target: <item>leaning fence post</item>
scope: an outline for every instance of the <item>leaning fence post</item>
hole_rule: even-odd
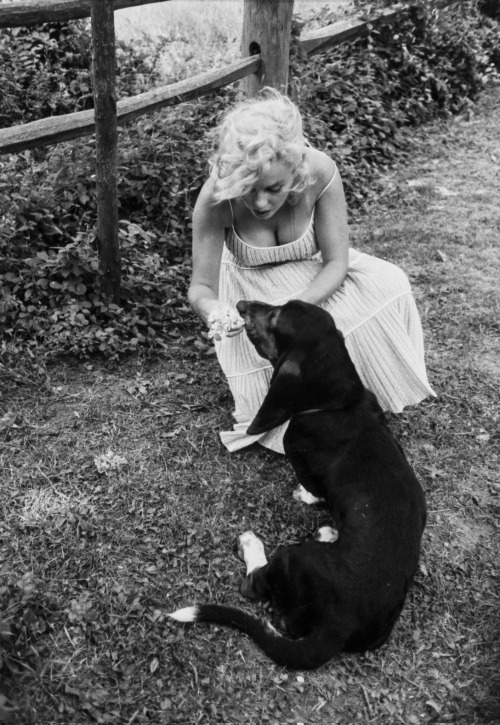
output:
[[[97,200],[97,241],[100,269],[104,276],[104,292],[119,305],[120,295],[121,262],[118,237],[117,164],[117,125],[115,80],[116,76],[114,17],[114,0],[91,0],[91,15],[93,82],[95,117]]]
[[[290,39],[294,0],[244,0],[244,7],[242,41],[242,57],[261,53],[261,66],[258,74],[250,75],[242,81],[241,87],[246,96],[253,96],[264,86],[271,86],[286,94],[288,83]]]

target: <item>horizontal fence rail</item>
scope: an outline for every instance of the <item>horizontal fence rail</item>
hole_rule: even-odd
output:
[[[130,120],[138,116],[161,108],[178,104],[201,96],[231,83],[257,71],[260,64],[260,56],[251,56],[223,68],[194,76],[189,79],[143,93],[117,102],[117,119],[119,124]],[[19,151],[73,139],[91,134],[95,131],[94,109],[58,116],[53,116],[28,123],[0,130],[0,153],[15,153]]]
[[[29,2],[17,2],[0,4],[0,28],[28,26],[48,22],[59,22],[90,17],[91,13],[90,6],[90,0],[33,0]],[[167,1],[170,0],[114,0],[114,10]]]
[[[335,23],[304,34],[300,39],[301,44],[304,49],[309,55],[326,49],[355,39],[361,37],[365,37],[369,34],[370,30],[378,25],[393,22],[400,16],[401,10],[389,11],[383,11],[375,17],[366,19],[356,18]]]
[[[219,69],[200,74],[176,83],[156,88],[130,98],[121,99],[117,103],[118,123],[124,123],[143,114],[197,98],[257,72],[261,62],[261,55],[253,55]],[[93,109],[59,116],[54,116],[0,130],[0,154],[15,153],[40,146],[57,143],[93,134],[96,127]],[[367,19],[354,18],[350,20],[338,22],[310,32],[301,37],[300,42],[307,53],[312,54],[368,34],[372,28],[384,23],[393,22],[401,11],[386,11],[375,17]],[[36,4],[44,8],[44,19],[47,19],[47,8],[53,6],[53,13],[57,6],[71,6],[82,11],[84,6],[90,8],[90,0],[69,0],[47,4],[46,0]],[[144,4],[144,0],[114,0],[115,9]],[[10,5],[0,5],[0,18]],[[15,3],[11,5],[27,7],[27,3]],[[157,2],[161,0],[145,0],[151,2]]]

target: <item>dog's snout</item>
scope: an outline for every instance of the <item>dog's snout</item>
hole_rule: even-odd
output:
[[[241,300],[236,304],[236,308],[240,315],[242,316],[246,313],[248,304],[245,300]]]

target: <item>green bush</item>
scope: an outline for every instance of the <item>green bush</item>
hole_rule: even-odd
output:
[[[61,248],[40,249],[29,256],[6,258],[0,244],[0,270],[9,270],[1,272],[0,322],[5,338],[18,341],[23,338],[25,347],[36,349],[42,346],[46,356],[53,357],[63,354],[71,354],[81,358],[98,352],[112,359],[147,344],[153,345],[183,323],[187,309],[182,300],[186,292],[190,266],[180,264],[167,267],[154,247],[157,242],[155,235],[131,223],[123,223],[120,227],[120,241],[122,253],[122,301],[120,306],[107,301],[102,292],[101,279],[91,238],[81,235]]]
[[[120,145],[119,190],[120,245],[122,254],[122,296],[120,308],[103,297],[94,242],[96,217],[94,139],[81,140],[35,153],[36,162],[30,152],[20,155],[0,170],[0,212],[3,222],[0,226],[0,325],[4,331],[4,341],[13,340],[34,348],[43,348],[45,355],[72,354],[80,357],[97,353],[115,357],[146,345],[158,346],[164,337],[187,323],[189,312],[185,301],[190,268],[186,253],[189,243],[192,205],[205,176],[207,144],[204,136],[208,128],[214,125],[233,92],[229,89],[207,101],[156,114],[154,120],[143,117],[122,132]]]
[[[97,353],[116,357],[146,344],[159,345],[164,335],[189,320],[185,298],[188,279],[192,205],[206,176],[207,134],[235,95],[235,89],[227,88],[202,99],[140,118],[120,131],[119,206],[123,291],[120,308],[103,299],[94,243],[96,207],[93,138],[5,158],[0,165],[0,324],[4,329],[4,343],[35,347],[48,355],[69,353],[81,356]],[[374,28],[369,36],[304,60],[297,39],[301,28],[294,23],[291,63],[292,88],[305,117],[307,134],[312,144],[332,154],[341,169],[350,206],[362,205],[372,192],[374,176],[406,152],[406,129],[431,119],[459,112],[469,105],[499,68],[500,29],[497,22],[481,15],[478,2],[447,3],[436,0],[424,0],[415,9],[404,12],[395,23]],[[18,32],[17,64],[24,56],[26,79],[22,95],[16,90],[14,66],[9,66],[4,35],[0,35],[0,53],[5,62],[0,67],[0,111],[10,124],[41,113],[43,93],[50,111],[65,112],[88,104],[88,36],[83,25],[80,35],[67,25],[52,30],[45,28],[31,39]],[[130,68],[119,76],[120,94],[141,90],[147,71],[154,74],[155,52],[124,50],[122,68]],[[380,0],[370,8],[388,7],[391,3]],[[356,2],[361,13],[367,10],[366,3]],[[322,23],[328,22],[328,11],[322,10]],[[66,89],[74,79],[74,95]],[[35,78],[40,80],[38,88],[32,88]]]
[[[0,128],[31,121],[48,116],[65,114],[94,107],[91,86],[91,39],[88,21],[69,21],[58,23],[45,23],[34,27],[5,29],[0,29]],[[117,92],[120,97],[132,95],[145,91],[159,79],[156,64],[157,56],[122,42],[117,42]]]
[[[55,23],[39,25],[34,28],[15,28],[0,30],[0,126],[5,127],[17,123],[23,123],[47,116],[65,113],[91,107],[92,99],[90,84],[90,36],[81,23]]]
[[[132,127],[127,128],[122,140],[120,166],[124,173],[120,175],[118,191],[121,217],[136,221],[155,230],[164,242],[162,253],[171,261],[182,260],[190,248],[192,208],[207,174],[207,155],[209,150],[207,134],[217,123],[224,110],[235,98],[235,89],[228,88],[196,102],[182,105],[171,111],[167,110],[152,118],[143,117]]]

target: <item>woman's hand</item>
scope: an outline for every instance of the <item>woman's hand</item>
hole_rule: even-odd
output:
[[[208,319],[209,331],[208,336],[213,339],[219,341],[224,337],[231,337],[240,334],[245,324],[245,322],[236,309],[227,305],[223,306],[219,306],[209,314]]]

